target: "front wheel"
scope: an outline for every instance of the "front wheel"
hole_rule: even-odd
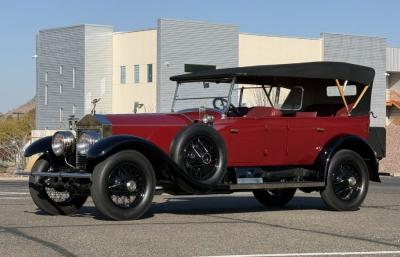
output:
[[[77,195],[70,191],[60,188],[49,187],[44,184],[41,180],[30,175],[29,180],[29,189],[31,197],[36,206],[45,212],[51,215],[69,215],[74,213],[82,207],[86,201],[88,196],[84,195]],[[50,166],[48,160],[44,159],[38,159],[32,167],[32,171],[43,172],[49,172]]]
[[[286,189],[264,190],[259,190],[253,191],[253,193],[255,197],[258,201],[266,206],[272,206],[276,207],[285,205],[286,204],[294,197],[296,191],[296,187],[292,189]]]
[[[116,220],[138,219],[147,211],[151,204],[154,195],[156,182],[153,168],[151,164],[145,156],[138,152],[133,150],[125,150],[111,156],[96,166],[93,172],[92,177],[91,195],[96,207],[107,217]]]
[[[326,205],[333,210],[342,211],[352,211],[357,210],[364,200],[368,191],[369,179],[368,167],[360,155],[350,150],[340,150],[335,154],[330,162],[326,181],[327,183],[323,191],[321,191],[321,196]]]

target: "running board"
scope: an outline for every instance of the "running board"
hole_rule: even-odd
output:
[[[325,182],[269,182],[265,183],[257,183],[231,184],[230,186],[230,190],[248,190],[267,189],[275,189],[290,188],[294,188],[315,187],[323,187],[325,186]]]
[[[67,178],[91,178],[91,173],[83,172],[32,172],[31,175],[35,177],[50,177]]]

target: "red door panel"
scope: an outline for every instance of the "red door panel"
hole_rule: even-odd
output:
[[[320,118],[312,117],[289,117],[288,120],[288,134],[287,155],[287,159],[286,161],[287,165],[308,165],[313,164],[314,160],[321,150],[321,144],[322,134],[326,132],[326,128]]]

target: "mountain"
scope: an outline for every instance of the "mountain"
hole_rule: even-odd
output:
[[[32,98],[32,99],[28,101],[20,106],[9,111],[3,114],[0,113],[0,116],[13,116],[13,117],[18,115],[19,114],[23,114],[35,109],[36,104],[35,103],[35,98]]]

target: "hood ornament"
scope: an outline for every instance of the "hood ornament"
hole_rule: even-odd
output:
[[[93,106],[91,111],[91,115],[95,115],[96,114],[96,110],[95,109],[98,102],[100,102],[101,98],[97,98],[96,100],[96,98],[91,101],[91,102]]]

